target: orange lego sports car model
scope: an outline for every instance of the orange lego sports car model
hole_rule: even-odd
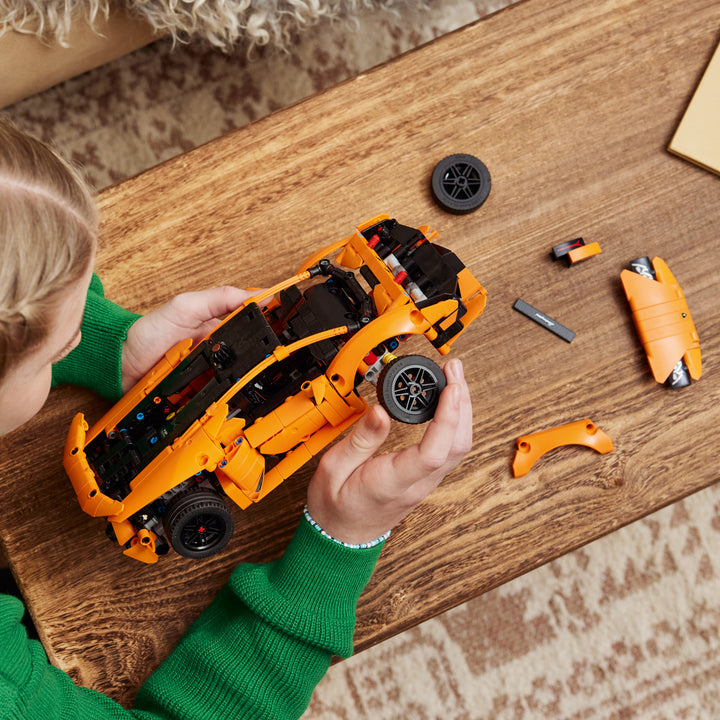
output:
[[[109,519],[108,534],[124,548],[125,555],[152,564],[170,548],[187,558],[205,558],[223,549],[233,533],[233,517],[224,498],[244,508],[264,497],[361,417],[369,407],[357,391],[363,379],[376,384],[379,399],[393,418],[413,424],[431,419],[446,379],[439,366],[421,355],[394,356],[400,341],[411,335],[425,335],[441,354],[448,354],[451,344],[485,308],[486,292],[455,254],[434,243],[437,233],[424,226],[414,230],[383,214],[360,226],[356,233],[308,257],[296,275],[250,298],[194,347],[190,338],[170,349],[159,363],[90,430],[82,414],[75,416],[66,443],[64,464],[84,512]]]

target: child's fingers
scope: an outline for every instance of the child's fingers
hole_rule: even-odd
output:
[[[456,437],[456,443],[457,451],[461,456],[469,452],[472,447],[473,419],[472,418],[472,404],[469,389],[465,381],[462,363],[459,359],[453,359],[447,365],[445,369],[450,382],[457,382],[460,386],[460,398],[458,416],[458,431]]]
[[[461,420],[465,414],[462,410],[463,400],[462,385],[454,382],[447,386],[436,411],[435,416],[418,446],[419,461],[427,471],[431,472],[442,469],[457,452],[457,439],[460,432]]]
[[[200,291],[183,293],[177,296],[160,308],[163,313],[163,319],[180,327],[195,328],[207,323],[217,324],[220,319],[236,309],[254,293],[230,286],[223,286]]]
[[[405,449],[396,455],[393,463],[397,471],[393,479],[395,492],[401,493],[416,484],[426,480],[430,486],[439,482],[455,461],[454,457],[458,454],[456,438],[460,420],[460,406],[462,398],[461,386],[453,382],[447,386],[441,395],[435,415],[419,444]]]
[[[337,481],[344,481],[363,463],[371,458],[379,449],[388,436],[391,426],[389,417],[380,405],[376,405],[357,422],[350,433],[323,455],[320,465],[323,471],[329,473],[331,477]]]
[[[254,294],[250,291],[244,290],[230,286],[222,286],[206,290],[198,293],[198,303],[196,307],[198,313],[203,314],[201,319],[206,320],[221,318],[234,310],[246,300]]]

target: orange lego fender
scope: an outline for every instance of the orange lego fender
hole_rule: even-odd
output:
[[[86,514],[96,517],[103,517],[122,512],[124,504],[107,496],[101,492],[95,475],[89,465],[83,450],[85,446],[88,426],[82,413],[77,413],[73,419],[66,441],[63,462],[65,469],[69,476],[81,507]]]
[[[613,443],[609,436],[588,419],[578,421],[517,438],[517,449],[512,467],[514,476],[519,477],[525,475],[539,458],[550,450],[561,446],[577,444],[589,447],[602,454],[608,453],[613,450]]]
[[[626,269],[621,272],[621,280],[632,311],[634,321],[641,342],[645,350],[652,373],[657,382],[664,383],[669,377],[680,360],[684,361],[693,380],[699,379],[702,373],[699,337],[689,312],[687,303],[682,290],[666,264],[661,258],[656,257],[651,261],[656,274],[656,280]]]

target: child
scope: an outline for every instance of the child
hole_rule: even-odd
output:
[[[40,644],[29,640],[20,621],[24,610],[18,599],[0,595],[0,699],[3,718],[92,718],[203,719],[256,718],[282,720],[302,715],[333,654],[350,656],[357,600],[370,577],[389,531],[443,479],[471,447],[471,404],[459,360],[446,364],[447,386],[421,443],[400,452],[374,457],[390,430],[390,419],[379,405],[367,413],[347,436],[325,453],[309,486],[306,513],[282,558],[266,565],[239,565],[222,591],[189,630],[175,650],[139,690],[133,710],[126,710],[101,694],[75,686],[68,677],[48,663]],[[91,274],[96,250],[97,211],[89,193],[75,172],[43,144],[22,134],[0,118],[0,435],[13,431],[40,410],[53,382],[79,382],[115,400],[147,371],[170,345],[185,337],[202,338],[225,315],[250,295],[231,286],[182,295],[142,318],[106,301],[99,278]]]

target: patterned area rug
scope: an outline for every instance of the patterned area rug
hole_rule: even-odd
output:
[[[720,487],[712,487],[334,667],[319,687],[303,720],[395,720],[401,718],[467,720],[561,719],[565,720],[708,719],[720,717]],[[449,0],[429,3],[429,10],[366,13],[357,24],[323,23],[309,30],[284,53],[261,48],[251,60],[241,48],[233,57],[197,47],[172,48],[163,41],[5,110],[20,127],[54,143],[83,168],[98,190],[265,115],[509,4],[510,0]]]

